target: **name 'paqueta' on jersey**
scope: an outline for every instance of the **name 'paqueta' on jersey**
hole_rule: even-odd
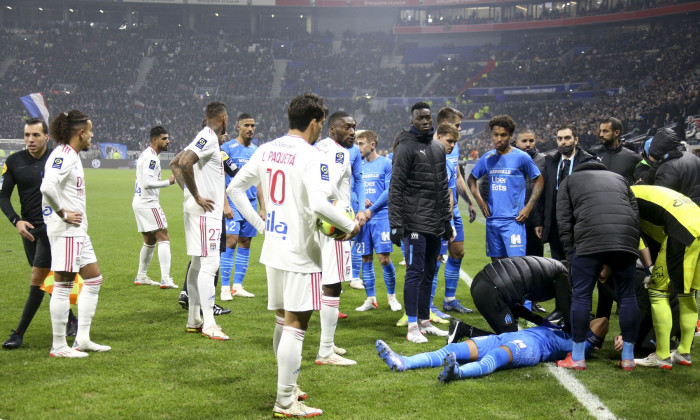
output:
[[[286,135],[258,148],[249,161],[239,172],[229,186],[227,192],[246,219],[265,235],[261,253],[260,262],[268,266],[282,270],[300,273],[313,273],[321,271],[321,255],[320,234],[315,225],[317,216],[311,205],[311,197],[329,197],[331,190],[328,164],[321,160],[320,152],[299,136]],[[265,222],[258,216],[245,195],[245,190],[251,186],[261,184],[262,190],[267,212]],[[328,208],[327,212],[335,217],[347,231],[351,231],[355,222],[344,217],[343,212],[324,201]]]
[[[207,212],[200,206],[196,202],[196,201],[185,185],[184,192],[184,202],[183,209],[185,213],[200,215],[204,215],[218,219],[223,217],[224,202],[225,178],[223,163],[216,133],[207,126],[199,132],[195,138],[186,148],[196,154],[199,159],[193,168],[194,174],[194,178],[200,197],[208,198],[214,201],[214,208],[212,212]]]
[[[44,221],[47,227],[47,236],[72,237],[87,236],[88,222],[86,211],[86,190],[83,166],[77,152],[70,145],[58,145],[53,151],[46,161],[41,189],[43,197],[42,204]],[[82,221],[80,225],[66,223],[55,213],[59,210],[82,213]]]
[[[149,146],[139,156],[136,167],[136,178],[132,206],[138,208],[150,208],[159,206],[159,197],[160,189],[170,185],[169,180],[161,181],[161,167],[158,155],[154,149]]]

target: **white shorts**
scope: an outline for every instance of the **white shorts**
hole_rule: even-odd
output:
[[[68,272],[75,273],[79,272],[80,268],[97,261],[89,235],[76,237],[49,236],[49,241],[52,255],[51,270],[55,272]]]
[[[320,310],[321,304],[321,273],[298,273],[281,270],[267,266],[266,267],[268,290],[268,310],[275,310],[283,309],[292,312],[305,312],[313,310]]]
[[[322,285],[328,285],[351,280],[351,246],[349,241],[339,241],[324,236],[321,240],[322,242]]]
[[[196,215],[188,213],[184,213],[185,235],[186,241],[187,255],[204,257],[219,254],[222,226],[222,219]]]
[[[137,225],[138,232],[152,232],[165,229],[168,227],[166,218],[163,210],[161,207],[145,208],[137,208],[133,208]]]

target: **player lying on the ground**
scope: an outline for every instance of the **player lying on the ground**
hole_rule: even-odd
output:
[[[534,366],[542,362],[551,362],[565,358],[572,348],[571,336],[552,324],[548,324],[519,331],[487,336],[475,337],[464,342],[450,344],[436,351],[417,354],[413,356],[402,356],[396,353],[382,340],[377,340],[376,347],[379,357],[393,370],[400,372],[413,369],[444,366],[443,370],[437,378],[442,382],[449,382],[453,380],[485,376],[499,369]],[[590,328],[586,338],[586,351],[587,355],[595,348],[599,347],[608,331],[608,318],[598,318],[591,321]]]

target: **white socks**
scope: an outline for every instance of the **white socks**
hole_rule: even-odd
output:
[[[76,337],[76,342],[83,344],[90,341],[90,330],[92,319],[95,313],[98,300],[99,291],[103,280],[101,275],[94,278],[84,280],[83,287],[78,300],[78,331]]]
[[[50,302],[50,311],[53,335],[53,341],[52,348],[56,350],[67,346],[66,337],[66,326],[68,319],[68,314],[70,307],[70,302],[69,297],[73,286],[73,282],[55,282],[53,291]]]
[[[192,257],[190,266],[186,278],[189,302],[188,311],[188,324],[192,325],[196,325],[200,323],[202,319],[200,313],[201,308],[200,304],[198,287],[199,265],[198,257]],[[195,260],[197,259],[196,268],[195,267]]]
[[[273,334],[273,348],[275,356],[277,358],[277,353],[284,325],[284,318],[279,316],[275,313],[275,328]]]
[[[168,281],[170,278],[171,254],[170,249],[170,245],[169,241],[162,241],[158,243],[158,256],[160,264],[162,282]]]
[[[145,242],[142,246],[140,253],[139,262],[138,274],[146,274],[150,265],[156,245],[147,245]]]
[[[287,407],[292,403],[294,386],[296,383],[302,359],[302,350],[305,333],[305,331],[288,326],[284,326],[282,331],[277,354],[278,375],[277,394],[277,403],[283,407]]]
[[[323,357],[328,357],[333,353],[334,337],[338,321],[339,305],[340,297],[334,297],[322,296],[321,299],[320,322],[321,326],[320,345],[318,353],[318,356]]]

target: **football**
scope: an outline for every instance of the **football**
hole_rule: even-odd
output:
[[[316,219],[316,225],[319,231],[320,231],[325,235],[332,238],[339,239],[344,237],[345,233],[340,229],[321,219]],[[347,203],[341,200],[329,200],[333,205],[342,209],[347,217],[351,220],[354,219],[355,215],[354,211],[351,206]]]

